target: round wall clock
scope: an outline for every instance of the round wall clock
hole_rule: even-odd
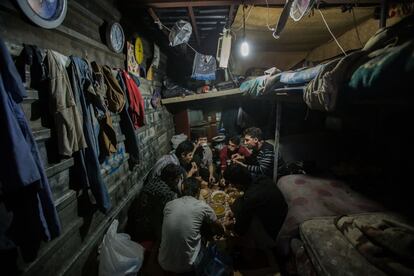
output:
[[[144,51],[142,41],[140,37],[137,37],[135,41],[135,58],[138,64],[141,64],[143,60],[144,55]]]
[[[50,29],[58,27],[63,21],[66,15],[67,9],[67,0],[17,0],[18,5],[26,16],[35,24],[44,28]]]
[[[119,23],[115,22],[112,22],[108,24],[106,31],[106,42],[109,48],[113,51],[117,53],[119,53],[123,50],[125,41],[125,36],[122,27]]]

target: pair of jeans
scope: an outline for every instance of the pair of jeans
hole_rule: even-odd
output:
[[[84,134],[88,147],[77,152],[73,155],[75,162],[73,169],[73,176],[77,179],[71,183],[80,183],[80,187],[74,188],[86,189],[90,188],[98,207],[102,212],[106,213],[111,207],[110,199],[107,187],[100,170],[99,157],[99,146],[97,133],[99,126],[94,115],[94,106],[90,101],[90,97],[85,97],[89,93],[87,90],[91,84],[91,72],[87,61],[78,57],[70,56],[71,62],[69,68],[69,74],[76,104],[81,106],[83,118],[83,126]]]
[[[229,257],[222,254],[217,248],[216,244],[209,244],[207,247],[202,243],[199,253],[196,259],[193,264],[194,275],[199,276],[228,276],[233,275],[233,271],[231,261]]]

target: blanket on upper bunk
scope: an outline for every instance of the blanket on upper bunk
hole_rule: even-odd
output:
[[[325,111],[333,111],[336,107],[339,94],[341,89],[346,83],[357,66],[366,60],[365,54],[360,51],[356,51],[345,57],[333,60],[327,63],[313,80],[311,80],[307,86],[303,95],[303,99],[310,109]]]
[[[408,92],[414,88],[414,83],[410,79],[414,72],[414,42],[412,34],[414,33],[414,14],[391,26],[381,29],[368,41],[363,49],[351,53],[344,56],[310,68],[303,68],[293,71],[282,72],[275,70],[266,71],[264,75],[244,82],[240,85],[240,90],[251,96],[260,96],[280,92],[280,89],[289,88],[285,93],[303,93],[303,99],[310,109],[325,111],[333,111],[338,108],[338,103],[352,101],[362,96],[394,95],[388,91]]]
[[[280,82],[282,83],[294,85],[295,84],[305,84],[314,79],[323,68],[326,64],[319,64],[319,65],[309,68],[302,68],[295,71],[290,71],[282,72],[280,78]]]
[[[356,51],[344,57],[329,62],[307,86],[303,96],[303,99],[310,109],[325,111],[332,111],[336,109],[339,103],[352,101],[366,97],[376,97],[386,95],[395,96],[395,93],[388,93],[391,91],[401,94],[401,92],[409,92],[414,88],[414,84],[410,79],[414,72],[414,42],[412,34],[414,31],[414,15],[406,18],[394,25],[386,28],[381,29],[372,37],[371,37],[362,50]]]
[[[281,72],[277,68],[272,68],[266,71],[265,70],[265,75],[257,77],[253,79],[245,81],[241,84],[240,89],[244,93],[254,97],[266,95],[282,90],[287,93],[303,93],[304,85],[314,78],[318,73],[326,65],[322,64],[317,66],[309,68],[302,68],[295,71],[289,71]]]
[[[395,96],[394,93],[389,93],[390,90],[399,94],[407,93],[411,94],[414,84],[411,79],[414,73],[414,40],[410,40],[400,45],[396,45],[390,44],[385,47],[368,54],[369,61],[366,62],[356,69],[349,81],[349,87],[357,93],[369,96],[369,94],[378,95],[384,95]]]

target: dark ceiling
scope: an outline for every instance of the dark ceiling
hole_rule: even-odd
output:
[[[159,19],[163,24],[169,28],[173,26],[175,22],[181,19],[188,21],[192,24],[193,31],[189,43],[194,48],[201,53],[215,56],[216,52],[218,39],[225,26],[229,28],[232,24],[237,13],[238,8],[242,5],[266,6],[283,8],[287,0],[247,0],[243,1],[237,0],[233,1],[213,0],[205,1],[195,0],[191,1],[173,0],[113,0],[117,2],[123,17],[123,27],[129,29],[129,35],[134,36],[134,33],[140,33],[160,46],[168,56],[169,64],[173,64],[169,70],[169,75],[173,75],[186,76],[191,74],[191,71],[194,53],[184,44],[174,47],[168,47],[168,30],[164,29],[161,31],[155,21]],[[341,6],[347,3],[351,5],[362,6],[377,6],[382,0],[325,0],[320,2],[321,7],[337,6]]]
[[[264,6],[268,4],[271,6],[283,7],[287,0],[256,0],[234,1],[213,0],[205,1],[196,0],[192,1],[168,0],[129,0],[125,1],[121,1],[128,10],[145,9],[147,12],[145,21],[153,25],[150,27],[154,30],[158,29],[154,22],[157,18],[170,29],[175,22],[181,19],[185,20],[191,23],[193,28],[193,34],[189,43],[195,48],[199,48],[206,43],[206,39],[222,31],[224,26],[230,26],[233,21],[239,5],[243,4]],[[320,3],[329,6],[338,6],[348,3],[362,6],[379,4],[381,0],[325,0]],[[168,32],[164,31],[165,35]]]

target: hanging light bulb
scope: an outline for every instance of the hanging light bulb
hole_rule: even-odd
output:
[[[249,43],[248,45],[247,41],[243,41],[241,45],[241,54],[244,58],[245,57],[249,55]]]
[[[245,57],[249,55],[249,45],[246,40],[245,37],[245,10],[246,6],[243,6],[243,42],[242,42],[240,50],[241,50],[241,54],[244,58]]]

